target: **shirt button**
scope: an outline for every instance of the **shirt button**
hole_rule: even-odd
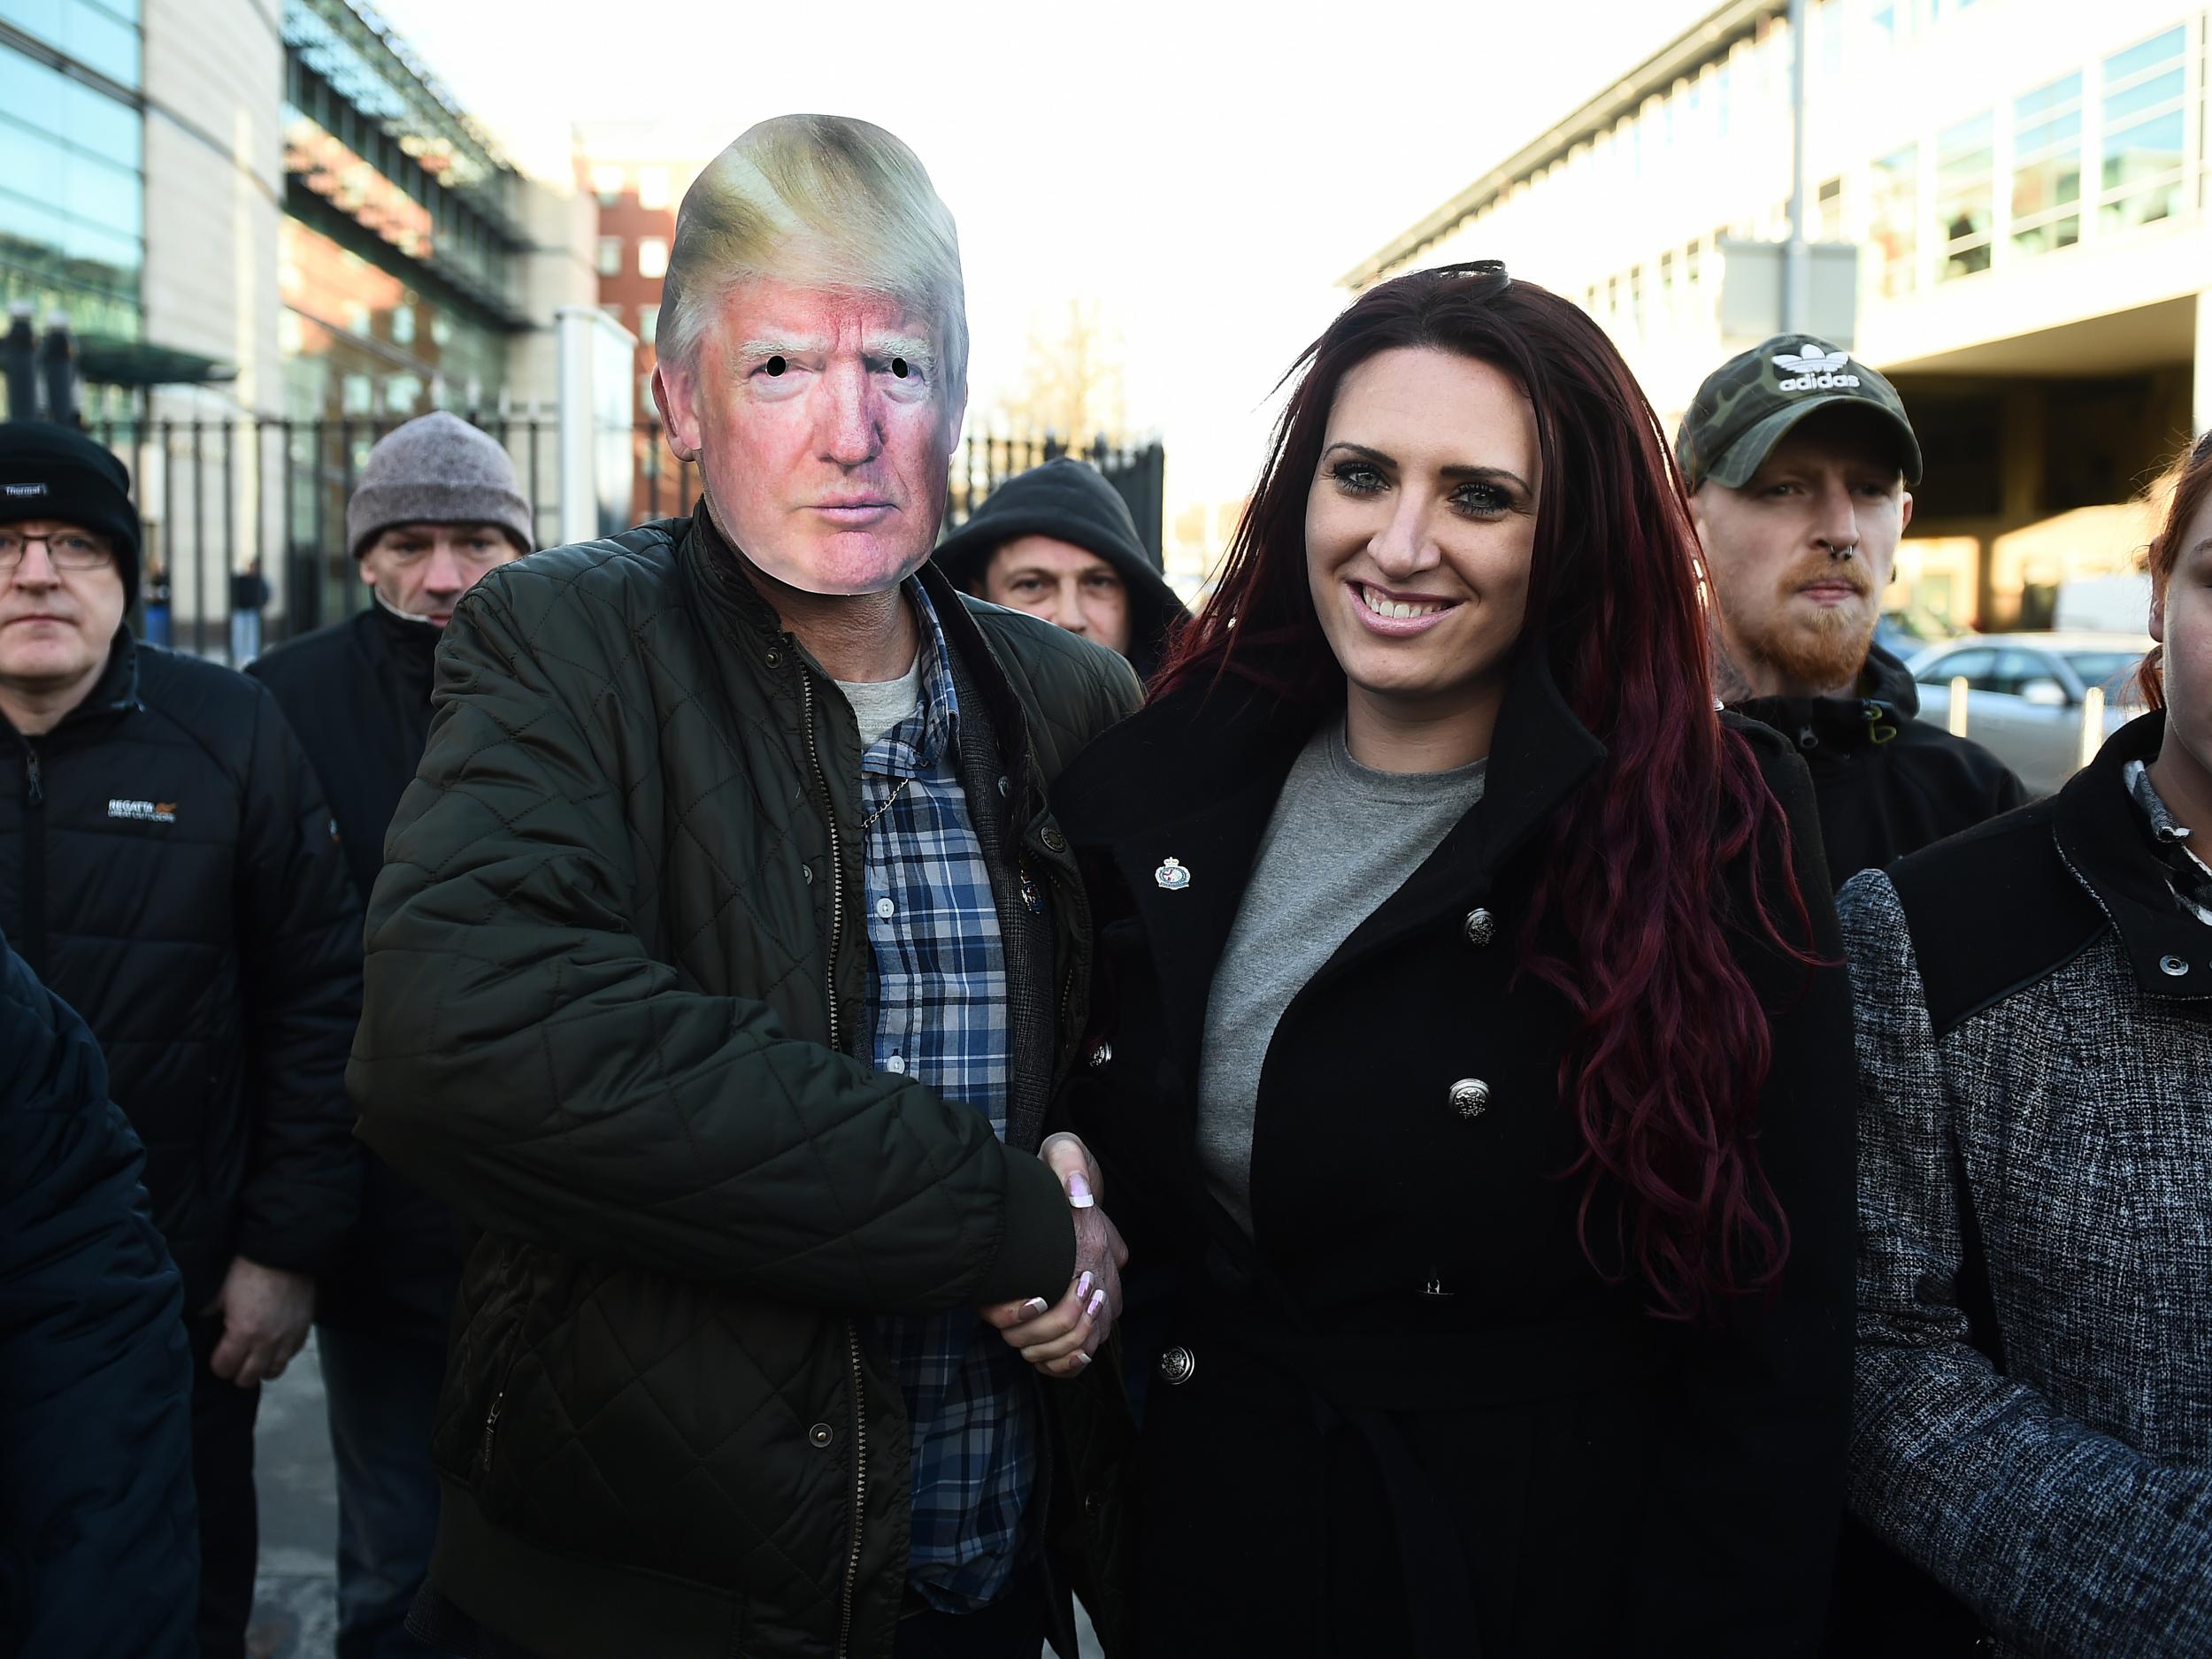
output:
[[[1491,1092],[1487,1083],[1477,1079],[1463,1079],[1453,1084],[1449,1091],[1450,1102],[1463,1118],[1471,1119],[1481,1115],[1486,1109],[1491,1098]]]
[[[1468,913],[1463,921],[1463,934],[1469,943],[1478,949],[1487,947],[1494,939],[1496,933],[1496,921],[1493,912],[1486,908],[1478,907]]]
[[[906,1070],[906,1064],[902,1056],[893,1055],[886,1062],[885,1070],[892,1073],[902,1075]]]
[[[896,907],[893,900],[887,897],[884,897],[878,900],[875,907],[877,915],[881,918],[888,919],[895,915]]]

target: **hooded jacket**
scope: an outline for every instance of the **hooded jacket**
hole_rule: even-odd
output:
[[[421,759],[431,724],[432,679],[442,628],[373,603],[356,616],[288,642],[256,660],[246,672],[269,687],[325,788],[354,887],[365,909],[383,862],[385,834]],[[343,1253],[319,1289],[317,1317],[323,1324],[442,1341],[457,1285],[461,1258],[459,1225],[450,1211],[373,1156],[364,1160],[361,1216]]]
[[[1871,647],[1862,678],[1862,695],[1846,698],[1759,697],[1732,705],[1738,712],[1777,729],[1795,745],[1812,777],[1832,887],[2024,803],[2026,793],[2016,776],[1984,747],[1920,719],[1917,687],[1902,661],[1878,644]]]
[[[313,771],[266,690],[229,669],[142,644],[119,630],[105,672],[83,700],[48,733],[29,738],[0,723],[15,782],[0,792],[0,926],[49,987],[81,1013],[102,1046],[114,1096],[144,1144],[153,1215],[182,1274],[188,1310],[207,1307],[235,1255],[276,1269],[320,1275],[356,1213],[360,1174],[342,1078],[360,1002],[360,916]]]
[[[960,590],[980,597],[990,561],[1001,547],[1025,535],[1045,535],[1083,548],[1110,563],[1125,585],[1131,628],[1128,657],[1141,680],[1148,680],[1159,664],[1172,631],[1189,619],[1189,613],[1156,566],[1142,542],[1130,511],[1118,490],[1095,468],[1072,457],[1058,457],[995,488],[959,530],[935,549],[934,562]]]

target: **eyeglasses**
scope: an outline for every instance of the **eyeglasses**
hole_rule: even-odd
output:
[[[69,531],[27,534],[10,529],[0,529],[0,572],[11,572],[20,565],[32,543],[44,543],[50,564],[58,571],[82,572],[102,569],[113,563],[113,550],[101,541],[81,532]]]

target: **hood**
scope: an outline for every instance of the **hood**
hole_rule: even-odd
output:
[[[1889,741],[1919,713],[1917,687],[1904,663],[1877,642],[1871,646],[1860,677],[1860,695],[1849,697],[1763,697],[1729,705],[1736,711],[1785,733],[1806,754],[1824,749],[1847,751]]]
[[[1150,678],[1171,630],[1188,619],[1188,612],[1148,556],[1123,496],[1096,469],[1081,460],[1064,456],[1022,473],[995,488],[956,533],[936,549],[933,560],[957,588],[979,596],[990,560],[1000,547],[1024,535],[1042,534],[1083,548],[1109,562],[1122,578],[1128,595],[1132,626],[1130,658],[1141,679]]]

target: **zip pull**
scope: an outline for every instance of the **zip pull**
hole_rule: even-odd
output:
[[[41,761],[37,749],[27,746],[27,803],[32,807],[42,806],[43,798]]]
[[[1797,740],[1798,744],[1801,750],[1810,750],[1818,747],[1819,740],[1811,725],[1808,723],[1801,726]]]
[[[495,1428],[503,1403],[503,1389],[495,1396],[489,1407],[483,1430],[480,1451],[481,1471],[486,1475],[491,1473]]]

